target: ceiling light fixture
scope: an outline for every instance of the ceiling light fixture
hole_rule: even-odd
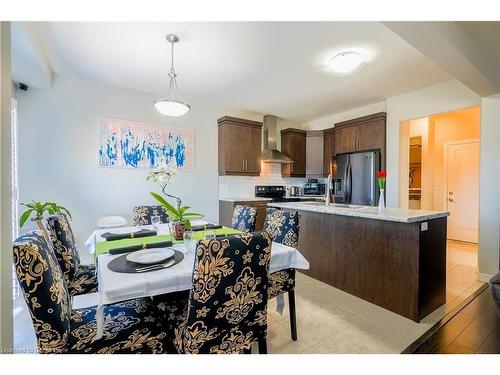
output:
[[[179,39],[176,35],[172,34],[168,34],[166,37],[167,42],[171,43],[171,68],[169,72],[170,81],[169,84],[169,89],[167,97],[164,99],[156,101],[154,103],[155,108],[161,113],[168,116],[177,117],[181,116],[187,113],[191,108],[188,104],[184,103],[180,95],[176,80],[177,75],[174,69],[174,43],[178,43]]]
[[[334,71],[338,73],[348,73],[352,71],[358,67],[363,61],[361,55],[356,52],[344,52],[339,54],[338,54],[331,59],[328,64],[330,68]]]

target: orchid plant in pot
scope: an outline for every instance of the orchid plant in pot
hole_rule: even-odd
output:
[[[169,203],[166,199],[159,194],[152,192],[150,194],[156,201],[166,209],[168,214],[172,221],[172,225],[174,230],[174,235],[176,240],[182,240],[185,230],[191,228],[190,220],[203,217],[203,215],[198,213],[188,212],[190,206],[182,206],[182,202],[180,198],[167,193],[166,189],[171,179],[176,173],[175,169],[161,167],[151,171],[145,180],[151,180],[159,185],[164,196],[175,199],[176,203],[175,207]]]
[[[156,193],[151,192],[152,197],[156,199],[168,212],[169,216],[172,220],[174,231],[174,235],[176,240],[182,240],[185,230],[191,228],[191,219],[201,218],[204,216],[201,214],[187,211],[191,208],[188,206],[182,206],[177,209],[163,198],[162,196]]]

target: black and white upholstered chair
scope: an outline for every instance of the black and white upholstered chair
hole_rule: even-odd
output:
[[[264,230],[268,232],[272,238],[274,242],[280,243],[294,248],[298,248],[299,225],[299,216],[298,212],[284,211],[272,208],[266,209],[266,216],[264,224]],[[296,310],[295,301],[295,274],[296,272],[294,268],[289,268],[269,274],[269,299],[274,298],[279,295],[287,293],[289,305],[291,333],[292,340],[297,340]]]
[[[256,224],[256,217],[258,212],[258,208],[246,206],[236,205],[233,212],[232,223],[232,228],[244,232],[254,232]]]
[[[140,225],[152,225],[151,218],[153,216],[160,216],[160,223],[169,223],[169,216],[167,211],[164,206],[156,205],[153,206],[137,206],[133,208],[133,224],[137,226]]]
[[[162,296],[163,300],[158,305],[170,335],[174,340],[174,345],[178,352],[195,354],[202,353],[227,354],[243,351],[248,353],[253,343],[257,341],[261,355],[267,352],[266,336],[267,332],[268,271],[271,254],[271,240],[267,232],[257,232],[250,234],[241,234],[213,240],[203,240],[198,243],[195,259],[192,290],[187,293],[179,293]]]
[[[45,225],[49,233],[49,236],[53,246],[57,260],[60,266],[67,284],[70,296],[97,292],[97,282],[96,269],[94,264],[84,265],[80,263],[80,259],[74,238],[72,229],[69,222],[67,215],[63,213],[60,213],[48,216],[45,220]]]
[[[95,318],[96,307],[72,310],[70,295],[62,272],[49,243],[40,231],[32,231],[18,238],[13,245],[13,261],[17,277],[30,313],[37,340],[38,349],[40,353],[160,353],[166,352],[166,335],[161,324],[157,318],[157,311],[148,299],[139,299],[108,306],[103,310],[105,319],[102,339],[95,340],[97,326]]]

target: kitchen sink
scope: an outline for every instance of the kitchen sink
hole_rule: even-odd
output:
[[[358,205],[342,204],[338,204],[332,203],[328,206],[331,207],[336,208],[355,209],[362,209],[367,207],[365,206]],[[305,204],[315,206],[325,206],[325,203],[323,202],[303,202],[303,204]]]
[[[362,209],[367,207],[360,205],[340,204],[336,204],[334,203],[329,206],[336,208],[356,209]]]

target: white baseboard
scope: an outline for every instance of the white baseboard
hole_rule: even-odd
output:
[[[481,282],[485,282],[485,283],[489,281],[493,276],[494,275],[490,275],[482,273],[477,272],[477,280]]]

